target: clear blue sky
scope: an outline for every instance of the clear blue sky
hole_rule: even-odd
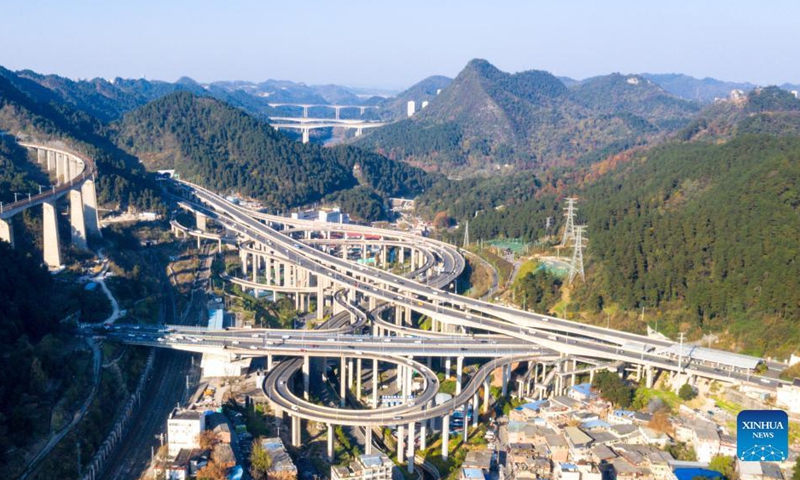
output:
[[[800,3],[795,0],[745,1],[692,0],[514,1],[390,1],[297,0],[293,1],[75,0],[2,0],[0,22],[0,65],[16,70],[25,68],[77,78],[143,77],[173,81],[184,74],[200,81],[285,79],[304,82],[403,88],[431,74],[456,75],[470,58],[483,57],[507,72],[539,68],[578,79],[605,73],[677,73],[762,84],[800,83]]]

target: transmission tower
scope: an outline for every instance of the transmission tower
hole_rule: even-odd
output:
[[[573,253],[569,271],[568,284],[571,285],[576,275],[580,275],[581,279],[585,281],[585,277],[583,261],[583,254],[584,240],[583,233],[586,226],[574,226]]]
[[[469,221],[467,221],[465,227],[463,246],[464,248],[468,248],[469,244],[470,244],[469,233]]]
[[[577,209],[575,206],[578,198],[567,198],[567,207],[563,210],[566,210],[565,217],[566,218],[564,231],[562,237],[561,246],[563,247],[568,245],[569,240],[573,240],[575,237],[575,226],[574,221]]]

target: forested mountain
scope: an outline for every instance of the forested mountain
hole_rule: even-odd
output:
[[[570,295],[570,311],[599,316],[602,309],[635,312],[645,306],[649,316],[660,316],[660,330],[672,336],[683,329],[698,339],[700,332],[721,334],[723,345],[753,353],[783,356],[794,350],[800,341],[800,327],[795,323],[800,311],[800,138],[800,102],[780,88],[771,87],[753,91],[743,102],[710,106],[700,116],[719,129],[679,137],[657,146],[618,155],[575,171],[553,173],[541,178],[526,174],[505,178],[475,179],[439,183],[418,199],[418,208],[428,216],[444,211],[462,224],[469,219],[472,240],[519,236],[530,241],[561,230],[544,231],[545,219],[549,216],[561,223],[564,196],[579,196],[578,222],[588,224],[587,283],[577,282]]]
[[[724,101],[708,107],[679,133],[679,137],[685,140],[713,139],[717,140],[729,138],[737,134],[750,133],[760,133],[776,135],[800,135],[800,101],[789,92],[774,86],[752,90],[746,97],[739,101]]]
[[[718,99],[724,99],[728,97],[732,90],[741,90],[746,93],[757,88],[757,85],[747,82],[737,82],[723,81],[708,77],[699,79],[683,74],[654,74],[644,73],[642,77],[649,79],[671,93],[679,97],[704,103],[711,103]],[[786,83],[779,87],[787,91],[798,90],[799,85]]]
[[[343,146],[329,149],[290,140],[265,123],[214,99],[178,92],[164,97],[128,114],[115,126],[118,144],[136,156],[150,169],[176,168],[183,178],[223,191],[235,191],[264,201],[269,207],[280,210],[321,200],[327,194],[348,190],[361,185],[381,195],[413,195],[428,187],[435,180],[420,170],[356,148]]]
[[[388,98],[381,102],[379,114],[380,118],[386,121],[389,121],[406,118],[407,114],[407,105],[408,101],[414,101],[417,110],[421,109],[424,101],[432,102],[437,95],[438,91],[443,89],[451,83],[452,79],[448,77],[436,75],[428,77],[417,83],[393,97]]]
[[[550,73],[536,70],[510,74],[501,71],[484,60],[472,60],[428,107],[411,118],[376,130],[360,139],[357,143],[397,159],[428,168],[460,173],[486,172],[503,168],[538,168],[591,162],[635,145],[640,145],[685,125],[699,109],[697,105],[677,98],[642,77],[615,75],[594,78],[575,84],[571,89]]]
[[[108,206],[125,209],[132,207],[142,210],[162,211],[163,207],[155,188],[155,183],[148,178],[144,169],[135,158],[118,149],[106,136],[106,126],[90,115],[62,101],[60,95],[31,80],[24,78],[4,69],[0,69],[0,130],[14,135],[41,141],[59,141],[76,150],[92,157],[96,162],[100,173],[96,184],[99,201]],[[0,154],[4,163],[10,166],[9,170],[0,172],[0,181],[11,182],[11,186],[19,193],[38,192],[37,184],[47,185],[46,179],[21,161],[23,155],[10,139],[4,139],[5,146]],[[4,191],[4,195],[14,193]]]

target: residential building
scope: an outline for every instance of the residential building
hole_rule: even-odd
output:
[[[487,475],[490,473],[493,459],[493,451],[487,450],[474,450],[468,451],[462,466],[468,468],[480,469]]]
[[[573,399],[582,402],[589,402],[597,398],[597,394],[593,392],[590,383],[581,383],[573,386],[569,388],[568,392],[568,396]]]
[[[740,480],[784,480],[784,477],[778,465],[779,464],[768,462],[744,462],[737,459],[736,463],[736,467],[739,474]]]
[[[720,438],[715,424],[705,421],[699,421],[694,423],[692,442],[697,455],[697,460],[701,462],[710,462],[713,456],[718,454],[720,449]]]
[[[788,411],[794,413],[800,413],[800,379],[795,378],[791,385],[780,385],[777,390],[776,401],[777,405],[783,407]]]
[[[273,463],[269,470],[270,478],[277,478],[283,480],[287,480],[296,479],[297,475],[297,469],[287,451],[281,439],[276,437],[262,439],[262,447],[270,454]]]
[[[384,453],[376,453],[378,454],[360,455],[347,467],[331,467],[331,480],[391,480],[392,476],[393,462]],[[484,480],[481,474],[481,478],[476,480]]]
[[[574,463],[560,462],[554,462],[553,475],[554,480],[581,480],[581,474],[577,467]]]
[[[174,409],[170,415],[167,426],[168,452],[170,458],[175,458],[182,449],[195,449],[200,447],[199,442],[199,436],[205,429],[205,415],[199,411]]]

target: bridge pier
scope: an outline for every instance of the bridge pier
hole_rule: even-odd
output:
[[[334,457],[333,441],[334,439],[334,429],[331,423],[327,423],[327,456],[329,461],[332,462]]]
[[[511,366],[507,365],[503,365],[502,370],[501,368],[502,386],[502,395],[505,397],[508,393],[508,385],[509,373],[507,373]]]
[[[479,399],[477,391],[473,395],[472,403],[473,411],[472,426],[474,428],[478,426],[479,410]]]
[[[489,401],[490,388],[488,379],[484,381],[483,387],[484,391],[483,396],[483,412],[485,415],[488,411]]]
[[[69,194],[70,204],[70,216],[71,236],[73,245],[80,249],[87,249],[87,243],[86,228],[84,220],[84,208],[81,191],[79,190],[70,190]]]
[[[445,370],[444,375],[445,379],[449,379],[450,377],[451,363],[451,359],[450,357],[446,357],[445,362]]]
[[[0,219],[0,240],[4,241],[10,244],[13,249],[15,246],[14,240],[14,236],[13,221],[11,216],[7,219]]]
[[[301,421],[300,417],[296,416],[292,416],[292,445],[295,447],[300,447],[302,442],[301,441],[302,432],[301,431]]]
[[[303,128],[302,131],[302,144],[306,144],[310,142],[310,129],[308,128]]]
[[[357,371],[356,376],[356,399],[360,401],[362,393],[362,359],[358,357],[356,364]]]
[[[95,184],[94,179],[87,179],[81,187],[82,199],[83,200],[84,220],[86,233],[90,236],[101,236],[97,202]]]
[[[371,426],[365,426],[365,454],[369,455],[372,454],[373,430]]]
[[[372,392],[373,408],[378,408],[378,398],[379,382],[378,363],[378,359],[373,359],[372,376]]]
[[[408,473],[414,473],[415,463],[415,422],[409,422],[408,447],[408,458],[407,460],[408,464],[407,469]]]
[[[456,395],[461,394],[462,385],[463,365],[464,357],[460,356],[457,357],[456,376],[456,391],[455,389]]]
[[[345,407],[346,403],[346,369],[347,371],[346,363],[346,359],[343,355],[340,360],[339,384],[340,386],[340,407]]]
[[[405,453],[405,426],[401,424],[397,426],[397,450],[396,454],[399,465],[405,461],[404,457]]]
[[[441,435],[442,443],[442,449],[441,456],[443,460],[447,460],[449,455],[449,443],[450,421],[450,415],[448,414],[443,416],[442,423],[442,437]]]
[[[44,255],[44,261],[47,266],[52,269],[59,268],[62,264],[59,235],[58,236],[57,213],[54,200],[43,202],[43,233]]]
[[[307,354],[303,358],[302,374],[303,382],[303,396],[305,400],[309,400],[310,380],[310,358]]]
[[[654,378],[653,371],[653,367],[647,367],[646,370],[646,387],[648,388],[652,388],[653,386],[653,376]]]

